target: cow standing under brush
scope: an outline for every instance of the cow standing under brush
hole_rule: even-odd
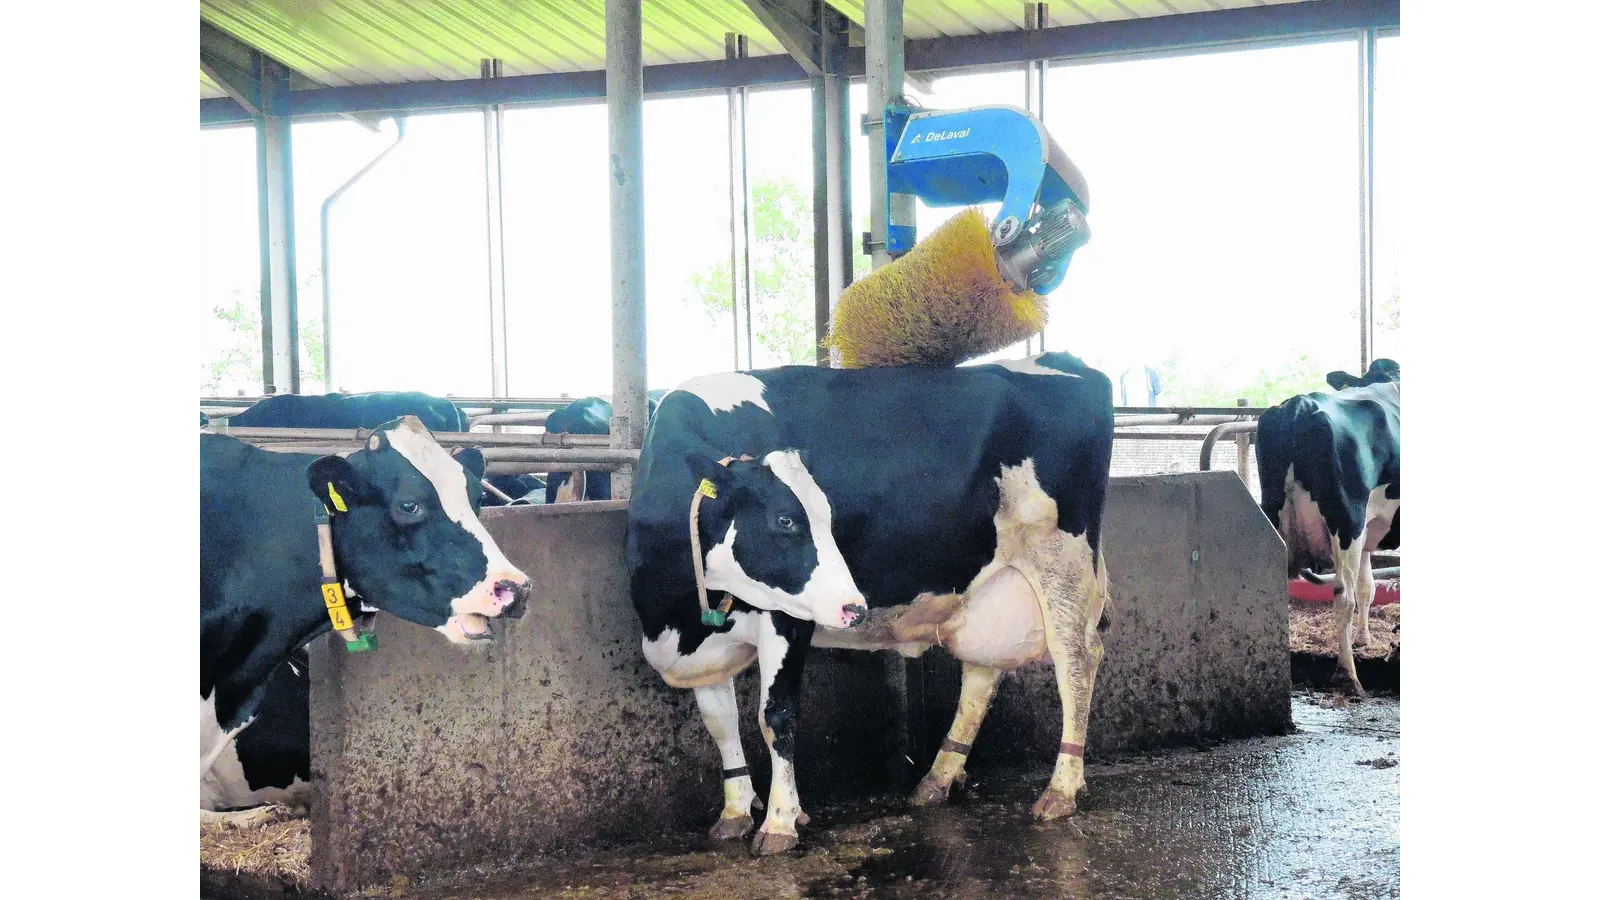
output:
[[[1049,654],[1055,668],[1063,710],[1063,736],[1052,779],[1032,811],[1047,819],[1073,814],[1081,787],[1088,712],[1108,618],[1106,569],[1100,553],[1101,522],[1109,475],[1113,422],[1110,381],[1069,354],[1053,353],[1004,364],[946,369],[908,367],[846,370],[797,367],[697,377],[664,397],[647,435],[629,509],[628,550],[632,597],[643,627],[643,653],[670,686],[693,689],[703,718],[722,755],[725,803],[712,835],[731,839],[750,833],[755,795],[739,740],[734,675],[758,661],[761,687],[760,725],[773,765],[767,813],[751,852],[767,855],[794,847],[803,822],[793,768],[798,694],[808,645],[897,650],[910,656],[941,644],[963,663],[960,704],[947,738],[913,798],[919,803],[942,802],[959,776],[1002,673]]]
[[[1355,670],[1353,648],[1371,643],[1369,614],[1376,587],[1371,568],[1371,551],[1399,547],[1400,471],[1400,388],[1398,364],[1379,358],[1360,379],[1341,371],[1326,376],[1334,394],[1315,392],[1290,398],[1260,415],[1257,454],[1263,511],[1278,529],[1287,546],[1287,570],[1290,578],[1311,569],[1334,569],[1334,623],[1338,645],[1338,677],[1352,693],[1364,694]]]
[[[492,640],[491,617],[520,616],[531,586],[528,577],[508,561],[476,517],[485,460],[476,448],[447,453],[415,417],[405,417],[374,430],[361,449],[347,457],[270,452],[222,435],[201,434],[200,779],[203,811],[279,801],[309,769],[300,763],[308,734],[304,656],[295,656],[311,639],[337,627],[346,641],[358,641],[348,607],[360,603],[439,631],[454,643]],[[241,742],[241,733],[265,714],[273,731]]]

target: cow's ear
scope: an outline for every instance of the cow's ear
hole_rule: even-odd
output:
[[[1326,379],[1328,384],[1336,391],[1355,385],[1360,380],[1345,371],[1339,370],[1327,374]]]
[[[452,453],[453,458],[469,473],[481,480],[484,476],[486,465],[484,457],[480,449],[475,447],[456,448]]]
[[[690,451],[684,457],[691,475],[697,485],[703,481],[709,481],[714,489],[719,495],[732,488],[733,474],[728,467],[720,464],[719,459],[702,452]]]
[[[336,514],[348,511],[355,506],[363,503],[370,492],[367,484],[346,459],[336,455],[328,455],[315,460],[307,470],[309,488],[323,503],[330,513]]]

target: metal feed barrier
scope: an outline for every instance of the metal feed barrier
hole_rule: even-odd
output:
[[[472,427],[493,428],[490,432],[439,432],[434,437],[445,447],[477,446],[484,452],[488,474],[520,474],[547,466],[549,471],[619,471],[637,465],[640,451],[613,449],[610,435],[551,434],[534,430],[518,433],[502,433],[501,427],[542,428],[550,413],[571,402],[571,398],[450,398],[467,412]],[[1124,407],[1115,412],[1115,439],[1131,441],[1202,441],[1199,470],[1210,471],[1213,448],[1219,439],[1231,436],[1236,441],[1239,478],[1249,485],[1249,448],[1257,427],[1256,419],[1263,410],[1257,408],[1199,407]],[[229,428],[227,420],[261,398],[201,398],[201,410],[213,417],[214,430],[277,452],[339,453],[355,451],[368,434],[364,430],[281,428]],[[1208,433],[1141,430],[1149,428],[1214,425]]]

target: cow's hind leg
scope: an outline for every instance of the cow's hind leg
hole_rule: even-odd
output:
[[[772,772],[766,817],[752,842],[751,851],[753,855],[767,855],[785,851],[798,846],[797,822],[803,821],[794,774],[794,759],[796,719],[804,660],[814,628],[813,623],[798,621],[779,612],[761,616],[757,649],[762,688],[759,711],[761,731],[769,749]]]
[[[1358,696],[1366,696],[1356,672],[1353,653],[1352,628],[1357,599],[1363,580],[1364,541],[1359,538],[1342,548],[1335,535],[1333,541],[1337,582],[1334,588],[1334,629],[1338,644],[1338,670],[1335,674],[1334,685]],[[1370,583],[1370,571],[1366,571],[1366,580]]]
[[[1057,530],[1051,539],[1052,548],[1040,548],[1038,570],[1048,650],[1052,659],[1062,705],[1063,735],[1051,781],[1031,811],[1036,817],[1047,820],[1075,814],[1076,796],[1084,785],[1083,754],[1093,687],[1104,648],[1100,633],[1109,593],[1103,555],[1097,563],[1085,536],[1071,536]]]
[[[963,663],[961,692],[957,711],[948,734],[929,771],[912,794],[911,803],[918,805],[945,802],[953,783],[962,776],[967,757],[994,695],[1002,670]]]
[[[1354,647],[1364,647],[1373,643],[1370,628],[1370,611],[1375,594],[1375,580],[1372,573],[1370,552],[1362,551],[1356,582],[1355,634],[1352,641]]]
[[[720,684],[697,688],[694,692],[703,719],[721,754],[723,774],[724,805],[719,820],[710,832],[712,837],[718,839],[744,838],[754,827],[751,811],[752,803],[758,803],[739,736],[737,697],[733,678]]]

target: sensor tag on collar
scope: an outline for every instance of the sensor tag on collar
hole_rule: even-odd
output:
[[[702,479],[697,489],[697,493],[711,499],[717,499],[717,491],[715,485],[708,479]]]
[[[701,619],[702,623],[711,627],[720,627],[726,623],[726,618],[732,608],[732,597],[725,593],[717,609],[706,609],[702,611]]]
[[[341,496],[330,481],[327,486],[329,497],[337,511],[342,513],[349,512]]]
[[[352,653],[363,652],[376,649],[377,645],[376,637],[375,633],[369,632],[361,633],[355,640],[346,641],[345,645],[346,651]]]

